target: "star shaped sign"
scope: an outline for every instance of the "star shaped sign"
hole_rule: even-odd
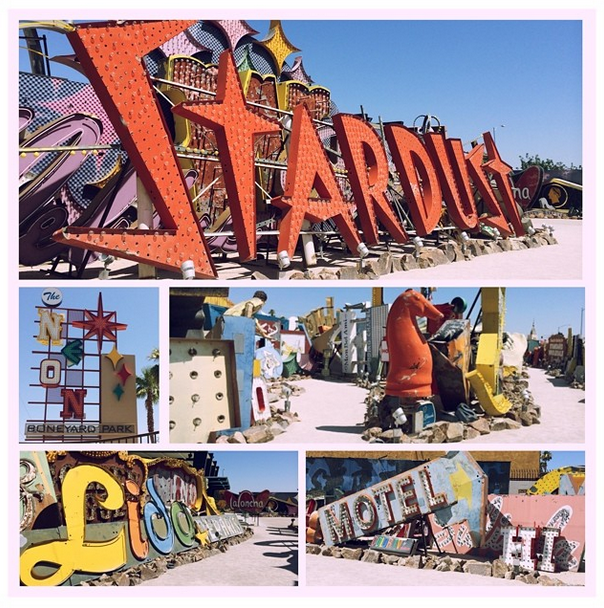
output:
[[[86,310],[84,312],[86,318],[82,321],[73,321],[71,324],[75,327],[81,328],[87,331],[83,339],[86,340],[96,337],[98,345],[98,352],[101,352],[103,341],[117,342],[117,331],[124,330],[128,327],[126,324],[115,322],[116,315],[115,311],[105,313],[102,300],[102,294],[99,292],[97,308],[97,312],[93,312]]]
[[[280,124],[275,120],[265,118],[246,106],[246,101],[232,53],[225,51],[220,56],[216,99],[184,102],[172,108],[174,113],[214,131],[218,145],[220,157],[239,254],[242,262],[256,257],[256,212],[254,146],[254,135],[280,133]]]
[[[280,20],[274,20],[270,22],[269,31],[266,37],[260,42],[272,56],[279,71],[281,71],[285,60],[290,54],[301,50],[291,43],[287,38],[283,30]]]
[[[163,21],[103,22],[76,26],[68,36],[81,64],[106,112],[144,187],[160,219],[162,228],[154,230],[109,228],[74,226],[59,230],[53,234],[54,240],[74,246],[120,257],[179,273],[184,262],[193,262],[196,278],[215,278],[217,273],[201,228],[194,212],[178,158],[144,61],[144,56],[195,24],[196,20],[167,20]]]
[[[117,349],[115,343],[112,349],[109,354],[106,354],[105,357],[110,360],[115,371],[117,364],[123,357],[123,355],[121,355]]]
[[[127,367],[125,363],[124,363],[121,368],[119,372],[118,371],[116,375],[120,378],[121,384],[125,386],[126,383],[128,379],[132,374],[128,368]]]

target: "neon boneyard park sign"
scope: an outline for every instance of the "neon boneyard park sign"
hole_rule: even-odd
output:
[[[330,545],[338,544],[364,536],[373,534],[383,529],[431,514],[444,513],[443,520],[448,525],[466,520],[472,541],[477,547],[484,533],[485,519],[484,515],[487,498],[487,477],[469,453],[451,452],[445,457],[439,458],[367,488],[319,509],[319,519],[325,544]]]
[[[183,263],[193,264],[196,278],[217,277],[210,249],[237,250],[241,262],[256,258],[261,212],[279,222],[278,252],[280,261],[292,258],[305,221],[332,223],[350,250],[366,256],[367,246],[379,244],[378,221],[398,244],[407,242],[409,229],[425,237],[446,221],[462,231],[478,232],[482,225],[498,229],[503,237],[525,233],[514,199],[509,176],[512,168],[502,160],[490,132],[484,132],[482,143],[465,152],[460,139],[445,137],[444,128],[422,134],[401,124],[383,124],[380,133],[364,117],[332,112],[328,89],[311,83],[299,60],[287,74],[283,67],[285,58],[296,49],[286,39],[279,22],[271,22],[269,35],[262,42],[249,38],[256,33],[243,21],[198,22],[191,20],[90,23],[67,27],[67,36],[77,56],[77,67],[86,74],[94,90],[86,93],[100,108],[97,121],[86,112],[61,117],[33,134],[21,145],[20,262],[31,265],[49,260],[69,246],[103,253],[179,272]],[[97,194],[93,199],[73,201],[75,187],[63,188],[68,178],[85,161],[89,169],[105,165],[105,176],[95,176]],[[137,179],[151,201],[155,216],[145,224],[140,215],[136,229],[123,211],[137,198]],[[192,55],[209,51],[196,35],[212,31],[224,42],[217,64],[204,63]],[[37,86],[35,95],[22,95],[20,113],[22,136],[35,115],[32,98],[41,96]],[[260,55],[275,74],[259,73],[252,64]],[[98,155],[94,159],[72,154],[77,145]],[[94,146],[111,132],[116,137],[100,152]],[[404,221],[394,207],[394,199],[405,201]],[[235,54],[241,55],[242,41],[247,41],[246,54],[236,65]],[[85,89],[69,93],[80,105]],[[39,147],[54,141],[62,143],[63,149]],[[225,227],[231,225],[228,239],[216,235]],[[48,96],[68,85],[44,88]],[[64,106],[55,99],[38,106]],[[252,46],[263,51],[251,57]]]
[[[36,307],[35,336],[37,347],[31,351],[38,363],[33,369],[38,371],[37,381],[31,384],[34,391],[28,405],[43,413],[39,419],[25,421],[25,440],[30,441],[67,441],[98,440],[137,435],[135,355],[122,354],[118,349],[118,332],[126,330],[128,326],[117,321],[117,312],[104,309],[102,293],[98,294],[96,309],[65,308],[60,290],[49,288],[42,292],[42,302],[47,305]]]

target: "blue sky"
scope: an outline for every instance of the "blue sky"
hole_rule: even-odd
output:
[[[566,334],[570,325],[574,334],[579,334],[581,327],[581,311],[584,307],[584,288],[553,288],[506,288],[506,313],[505,330],[511,333],[529,333],[534,319],[538,336],[548,337],[560,331]],[[278,316],[303,316],[315,309],[325,305],[326,297],[333,296],[335,308],[341,308],[346,304],[371,301],[371,287],[291,287],[283,288],[263,288],[269,298],[262,311],[266,313],[273,308]],[[446,288],[440,287],[433,294],[433,304],[449,303],[454,297],[459,296],[466,300],[468,312],[478,292],[478,288]],[[398,288],[384,288],[384,302],[390,303],[407,288],[419,290],[421,286],[406,285]],[[252,296],[254,288],[230,288],[229,298],[235,302],[240,301]],[[473,321],[479,308],[479,300],[471,317]],[[585,335],[585,323],[582,331]]]
[[[581,451],[552,451],[552,458],[548,464],[548,469],[551,470],[566,466],[584,466],[586,463],[585,456],[585,452]]]
[[[273,492],[298,492],[298,453],[294,451],[222,451],[212,450],[213,455],[220,467],[219,474],[229,478],[232,493],[238,493],[244,490],[259,492],[267,489]]]
[[[361,105],[374,120],[401,121],[410,126],[420,114],[436,115],[448,129],[448,134],[468,144],[489,130],[494,133],[502,158],[515,168],[519,165],[519,158],[527,153],[572,165],[582,165],[582,22],[578,20],[428,20],[406,19],[374,20],[306,20],[283,20],[285,34],[292,44],[301,50],[288,56],[289,65],[301,54],[305,69],[315,82],[330,89],[333,100],[341,112],[358,113]],[[48,33],[51,56],[70,52],[64,35]],[[267,35],[269,21],[252,19],[247,22],[260,33],[255,36],[259,41]],[[79,80],[81,75],[54,63],[53,74]]]
[[[301,54],[306,71],[315,82],[329,88],[340,112],[360,112],[360,104],[371,117],[388,121],[401,120],[410,125],[418,115],[433,114],[448,128],[448,134],[467,143],[494,127],[497,144],[504,159],[514,167],[526,152],[577,165],[581,163],[581,23],[577,21],[519,21],[513,20],[441,21],[404,20],[310,21],[283,21],[284,31],[291,43],[301,50]],[[251,20],[250,24],[264,37],[269,23]]]
[[[142,368],[153,364],[147,359],[152,350],[159,347],[159,333],[158,290],[154,288],[77,288],[65,288],[61,285],[60,290],[63,296],[62,307],[86,309],[92,311],[97,311],[98,293],[102,292],[103,308],[106,312],[117,311],[117,322],[127,324],[127,329],[117,332],[119,351],[123,354],[133,354],[136,358],[136,371],[139,375]],[[20,346],[19,369],[19,391],[20,413],[19,432],[22,437],[24,420],[38,418],[40,410],[27,404],[32,390],[40,391],[42,389],[29,389],[29,384],[38,382],[38,372],[31,370],[32,366],[39,365],[40,355],[32,355],[31,351],[44,348],[35,339],[37,328],[37,306],[42,306],[41,296],[44,287],[19,288],[19,342]],[[139,432],[146,433],[146,418],[143,401],[139,400],[138,407]],[[110,352],[110,348],[106,343],[102,353]],[[156,412],[156,431],[158,427],[158,416]]]

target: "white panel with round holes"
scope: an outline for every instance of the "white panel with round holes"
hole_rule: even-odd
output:
[[[239,426],[238,407],[238,395],[235,384],[235,355],[232,341],[196,339],[180,339],[172,338],[170,342],[170,381],[169,386],[170,418],[170,443],[205,443],[212,439],[211,434]]]

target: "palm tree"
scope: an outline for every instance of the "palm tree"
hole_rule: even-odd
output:
[[[136,396],[145,399],[145,404],[147,415],[147,430],[150,435],[155,432],[153,407],[159,400],[159,362],[149,367],[142,368],[141,372],[141,376],[137,376],[136,381]],[[159,361],[159,349],[154,349],[147,359]]]

